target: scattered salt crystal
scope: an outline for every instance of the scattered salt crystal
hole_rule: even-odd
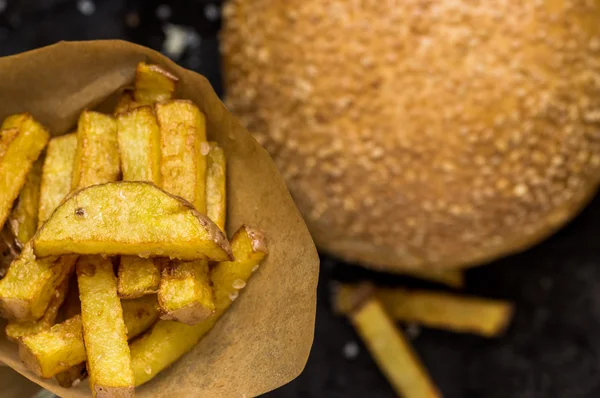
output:
[[[161,20],[166,20],[171,16],[172,12],[171,8],[169,5],[165,4],[160,4],[156,9],[155,13],[157,17]]]
[[[407,336],[411,339],[414,339],[420,335],[421,331],[421,329],[417,324],[411,323],[412,324],[408,324],[405,331]]]
[[[256,264],[252,269],[252,273],[256,272],[259,268],[260,264]]]
[[[212,4],[208,4],[204,9],[204,13],[206,18],[210,21],[216,21],[219,17],[220,11],[219,9],[216,5]]]
[[[120,192],[119,190],[119,197],[122,199],[126,199],[126,198],[121,190]]]
[[[72,383],[72,387],[74,387],[78,385],[79,383],[80,385],[81,380],[79,379],[75,379]]]
[[[148,365],[146,365],[144,369],[145,373],[147,374],[151,374],[152,372],[152,368]]]
[[[233,288],[240,290],[238,289],[242,289],[246,286],[246,282],[244,280],[240,279],[235,279],[232,285]]]
[[[238,297],[239,296],[239,292],[235,291],[231,293],[230,292],[229,297],[232,302],[235,301]]]
[[[349,359],[353,359],[357,357],[359,353],[360,349],[357,343],[353,341],[350,341],[345,344],[343,348],[343,353],[345,358]]]
[[[201,153],[203,156],[207,156],[210,152],[210,148],[211,148],[209,143],[205,141],[204,140],[201,144]]]
[[[95,13],[96,7],[94,2],[90,0],[79,0],[77,3],[77,8],[81,14],[86,15],[84,16],[89,16]]]

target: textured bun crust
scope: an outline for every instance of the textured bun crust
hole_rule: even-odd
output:
[[[600,0],[473,1],[469,0],[373,0],[355,1],[297,0],[231,0],[225,10],[226,25],[222,36],[229,106],[275,158],[319,247],[344,259],[391,270],[456,267],[477,265],[533,245],[558,229],[576,214],[595,193],[600,179]]]

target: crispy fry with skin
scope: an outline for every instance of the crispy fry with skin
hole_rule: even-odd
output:
[[[268,252],[265,238],[262,232],[247,226],[242,226],[236,233],[232,240],[232,248],[236,260],[232,262],[221,262],[215,265],[212,271],[211,276],[215,297],[215,312],[213,316],[195,325],[188,325],[178,322],[160,320],[145,334],[131,344],[132,366],[134,371],[136,386],[142,385],[152,379],[160,372],[193,348],[204,335],[208,333],[218,319],[238,296],[240,290],[244,288],[252,273],[257,270],[260,264]]]
[[[117,284],[111,261],[98,256],[81,256],[76,265],[81,304],[81,315],[90,382],[90,387],[94,396],[108,397],[113,396],[134,396],[134,382],[131,361],[121,303],[117,294]]]
[[[210,283],[208,262],[203,259],[191,262],[170,262],[163,270],[163,275],[158,296],[161,313],[161,319],[174,320],[192,325],[197,323],[211,316],[215,308],[212,289]]]
[[[117,180],[120,174],[120,159],[117,138],[117,123],[113,117],[101,113],[90,111],[83,111],[79,119],[77,133],[77,144],[72,179],[72,189],[75,190],[87,187],[91,185],[100,184]]]
[[[28,173],[46,145],[50,137],[49,133],[44,127],[34,120],[30,114],[25,113],[11,116],[4,121],[0,132],[0,177],[0,229],[4,225],[14,202],[25,183]]]
[[[52,213],[70,192],[71,190],[75,154],[77,147],[77,137],[75,133],[53,138],[49,141],[46,155],[43,166],[41,179],[40,198],[38,217],[38,229],[49,218]]]
[[[52,377],[61,372],[67,371],[70,367],[78,365],[87,359],[83,339],[81,315],[77,315],[44,331],[23,337],[19,344],[21,357],[28,368],[41,377],[47,378]],[[148,295],[138,299],[122,301],[123,317],[128,339],[131,340],[148,329],[158,318],[158,307],[155,295]]]
[[[72,195],[57,209],[32,240],[36,253],[42,257],[69,253],[84,254],[161,256],[186,260],[207,259],[215,261],[231,260],[232,256],[229,243],[219,228],[206,217],[197,212],[188,202],[165,192],[151,183],[123,181],[98,185],[81,190]]]
[[[145,106],[120,114],[117,118],[119,150],[120,148],[123,176],[123,180],[130,181],[148,181],[160,185],[161,176],[160,171],[160,134],[157,122],[151,107]],[[119,296],[125,298],[135,298],[158,291],[161,275],[159,264],[153,259],[144,259],[134,256],[121,256],[118,272],[118,288]]]
[[[82,330],[81,315],[75,317],[35,334],[24,336],[19,340],[19,356],[27,368],[37,375],[43,378],[50,378],[60,372],[68,370],[71,367],[86,361],[86,353]]]
[[[43,316],[53,296],[56,289],[63,281],[72,272],[76,257],[71,255],[59,257],[52,257],[41,259],[35,257],[30,243],[28,243],[19,256],[11,264],[6,275],[0,282],[0,313],[6,318],[23,322],[37,320]]]
[[[194,104],[188,101],[177,100],[156,104],[155,109],[161,133],[161,163],[162,185],[167,192],[180,196],[193,204],[199,212],[206,213],[206,155],[211,147],[206,141],[205,117]],[[195,324],[210,316],[214,310],[212,292],[208,280],[208,264],[205,260],[191,262],[172,262],[163,269],[158,295],[162,319],[176,320],[189,324]],[[204,155],[202,151],[203,145],[206,150]]]
[[[207,215],[222,231],[225,231],[226,211],[226,158],[223,149],[213,142],[210,142],[210,151],[207,157],[206,199]]]
[[[40,189],[43,160],[43,156],[40,156],[34,164],[27,176],[26,181],[18,197],[17,202],[12,211],[9,217],[9,224],[18,245],[22,247],[32,238],[37,230],[38,220],[38,212],[40,200]]]
[[[42,330],[47,329],[54,325],[60,308],[64,301],[68,291],[69,283],[69,278],[65,278],[61,284],[57,287],[45,313],[41,319],[31,322],[9,322],[5,330],[7,338],[11,341],[15,342],[20,338],[27,335],[34,334]]]
[[[415,323],[430,327],[459,332],[473,333],[487,337],[494,337],[503,333],[511,321],[514,307],[511,303],[498,300],[462,296],[439,292],[399,289],[387,289],[379,288],[376,292],[377,297],[386,310],[390,317],[397,321]],[[349,309],[349,303],[355,287],[346,285],[340,288],[336,294],[335,301],[336,312],[347,313]]]
[[[464,287],[464,270],[412,270],[402,272],[407,275],[412,277],[429,281],[446,285],[455,288],[460,288]]]
[[[364,342],[382,371],[398,395],[405,398],[428,398],[441,397],[441,395],[431,380],[420,360],[402,333],[395,325],[376,298],[370,298],[349,315],[352,323]]]
[[[156,102],[162,102],[172,99],[177,84],[178,78],[157,65],[152,65],[142,62],[138,64],[136,71],[134,97],[135,101],[142,104],[152,104]]]

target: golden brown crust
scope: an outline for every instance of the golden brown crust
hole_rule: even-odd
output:
[[[318,0],[293,0],[286,2],[231,0],[225,10],[223,46],[228,102],[231,109],[274,157],[319,247],[348,260],[388,269],[441,268],[475,265],[531,246],[560,228],[586,204],[596,191],[600,176],[600,24],[600,1],[482,3],[477,6],[466,0],[382,2],[378,1],[329,3]]]

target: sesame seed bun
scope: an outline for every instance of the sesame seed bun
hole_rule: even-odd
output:
[[[319,247],[346,260],[394,271],[413,268],[447,268],[477,265],[529,247],[551,234],[577,214],[597,190],[600,173],[600,0],[475,1],[465,0],[421,1],[230,0],[224,11],[225,23],[222,39],[228,106],[274,157]]]

